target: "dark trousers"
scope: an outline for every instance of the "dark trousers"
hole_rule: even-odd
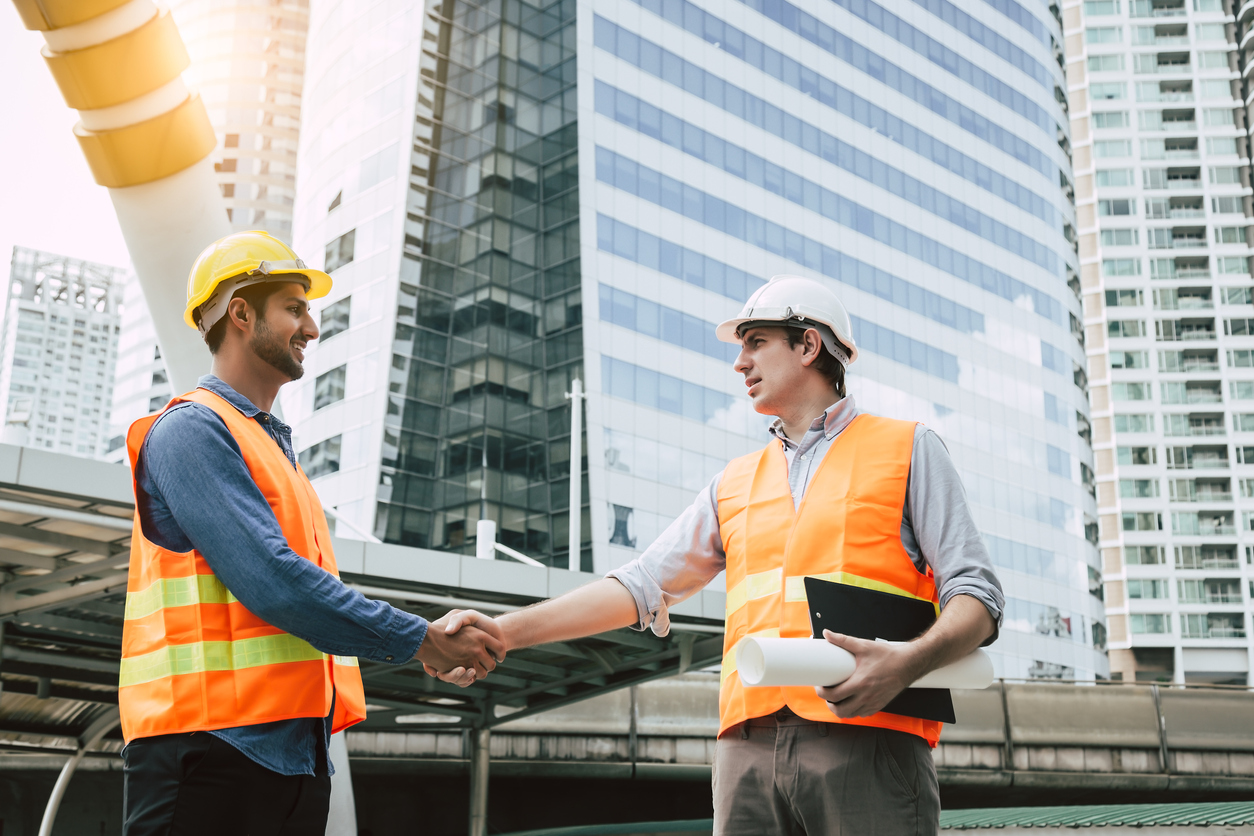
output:
[[[714,836],[937,836],[940,805],[936,772],[928,744],[916,735],[879,728],[808,721],[786,709],[730,729],[717,741],[713,768]]]
[[[286,776],[262,767],[219,738],[204,732],[138,738],[124,748],[124,836],[222,836],[324,836],[329,811],[330,777],[322,764],[315,775]]]

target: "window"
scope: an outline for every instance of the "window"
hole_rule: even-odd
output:
[[[1150,400],[1152,389],[1150,383],[1123,383],[1117,382],[1112,384],[1112,400],[1117,401],[1139,401]]]
[[[1228,155],[1235,156],[1237,152],[1236,138],[1226,137],[1228,138],[1208,138],[1206,141],[1207,151],[1209,155]]]
[[[1108,307],[1122,307],[1141,306],[1143,303],[1143,291],[1136,289],[1123,289],[1119,290],[1107,290],[1105,293],[1105,302]]]
[[[1162,515],[1155,512],[1123,512],[1122,516],[1122,531],[1157,531],[1162,530]]]
[[[1085,16],[1096,16],[1117,15],[1121,13],[1121,7],[1120,0],[1085,0],[1083,4],[1083,12]]]
[[[1246,305],[1254,303],[1254,296],[1252,296],[1252,289],[1248,287],[1227,287],[1222,289],[1223,303],[1227,305]]]
[[[1149,367],[1149,356],[1147,351],[1110,351],[1110,358],[1111,367],[1117,369],[1143,369]]]
[[[337,334],[346,330],[350,327],[351,295],[331,304],[321,312],[320,331],[320,340],[324,342]]]
[[[1225,70],[1229,69],[1228,53],[1225,51],[1201,51],[1198,53],[1199,65],[1202,69],[1221,69]]]
[[[611,504],[613,519],[611,523],[612,528],[609,543],[617,545],[635,548],[637,541],[632,523],[633,508],[619,505]]]
[[[396,173],[397,167],[398,143],[394,143],[363,159],[360,166],[358,188],[359,192],[369,189],[386,179],[393,177]]]
[[[1237,319],[1224,319],[1224,326],[1225,335],[1230,336],[1254,336],[1254,319],[1242,318]]]
[[[1169,595],[1167,581],[1162,579],[1153,580],[1127,580],[1127,594],[1129,599],[1168,599]]]
[[[1227,350],[1227,365],[1231,368],[1254,368],[1254,350],[1247,349]]]
[[[1145,322],[1141,320],[1113,320],[1108,322],[1108,336],[1112,338],[1127,338],[1144,337],[1147,333],[1145,326]]]
[[[1136,246],[1139,242],[1138,230],[1134,229],[1117,229],[1113,230],[1101,230],[1101,244],[1104,246]]]
[[[1132,186],[1134,182],[1132,169],[1105,169],[1096,171],[1096,185],[1100,187],[1117,187]]]
[[[1124,67],[1123,56],[1120,54],[1112,55],[1097,55],[1088,57],[1088,70],[1091,72],[1105,72],[1122,71]]]
[[[1218,272],[1222,274],[1240,274],[1249,275],[1249,270],[1248,259],[1243,256],[1228,257],[1218,257]],[[1248,299],[1247,302],[1239,303],[1234,302],[1230,304],[1248,304]],[[1245,288],[1240,288],[1239,290],[1248,290]],[[1239,289],[1227,289],[1230,290],[1237,290]]]
[[[1254,464],[1254,446],[1237,446],[1235,449],[1236,459],[1238,463],[1249,464]]]
[[[1130,123],[1127,111],[1111,111],[1109,112],[1097,112],[1093,114],[1093,124],[1095,129],[1113,129],[1129,127]]]
[[[1156,447],[1117,447],[1117,460],[1119,465],[1147,465],[1156,463]]]
[[[156,396],[149,399],[148,412],[151,413],[161,410],[165,405],[169,398],[165,396]]]
[[[1094,155],[1099,158],[1119,158],[1131,156],[1131,142],[1128,140],[1099,140],[1094,143]]]
[[[1127,90],[1125,82],[1103,82],[1090,84],[1090,99],[1094,101],[1111,100],[1122,100],[1127,98]],[[1097,127],[1110,127],[1112,126],[1100,125]]]
[[[1099,215],[1106,216],[1129,216],[1135,214],[1135,201],[1127,199],[1121,199],[1119,200],[1100,200],[1098,203]]]
[[[1088,44],[1095,44],[1120,43],[1122,39],[1121,35],[1122,27],[1091,27],[1086,29],[1085,34],[1085,39]]]
[[[1237,196],[1212,197],[1212,211],[1217,214],[1243,214],[1244,210],[1242,197]]]
[[[1195,27],[1195,36],[1197,41],[1226,41],[1225,25],[1221,24],[1197,24]]]
[[[235,184],[222,184],[220,185],[222,196],[225,198],[232,198],[235,194]]]
[[[1209,127],[1229,127],[1235,125],[1235,121],[1234,110],[1227,108],[1208,108],[1204,110],[1204,124]]]
[[[1234,569],[1239,567],[1234,546],[1229,545],[1217,546],[1202,545],[1204,546],[1175,546],[1175,564],[1177,569]]]
[[[1245,432],[1254,432],[1254,414],[1248,413],[1234,413],[1233,418],[1234,431]]]
[[[299,454],[299,461],[302,468],[309,479],[315,479],[321,476],[336,472],[340,469],[341,435],[337,435],[323,441],[316,443]]]
[[[1233,98],[1232,88],[1231,83],[1227,80],[1203,80],[1200,84],[1201,99],[1229,99]]]
[[[1241,184],[1240,171],[1239,167],[1209,167],[1209,173],[1210,183],[1220,185],[1237,184]]]
[[[1235,401],[1243,401],[1254,400],[1254,381],[1231,381],[1230,388],[1231,399]]]
[[[1161,546],[1126,546],[1124,549],[1125,563],[1129,565],[1161,565],[1165,563],[1165,549]]]
[[[1202,614],[1181,614],[1181,634],[1183,638],[1208,639],[1235,638],[1244,638],[1246,634],[1244,626],[1244,615],[1240,613],[1206,613]]]
[[[1215,235],[1215,242],[1223,244],[1246,244],[1245,227],[1216,227],[1214,231]]]
[[[1115,432],[1154,432],[1153,414],[1116,414],[1115,419]]]
[[[345,392],[346,366],[340,366],[317,377],[315,382],[314,409],[317,410],[336,402],[343,400]]]
[[[1102,263],[1102,270],[1104,275],[1117,277],[1120,276],[1133,276],[1140,275],[1141,271],[1141,264],[1139,259],[1105,259]]]
[[[339,190],[328,206],[327,212],[329,213],[342,204],[343,190]]]
[[[1122,498],[1153,498],[1159,496],[1159,487],[1157,479],[1121,479],[1119,483],[1119,493]]]
[[[1133,634],[1167,634],[1171,632],[1171,618],[1169,614],[1144,614],[1136,613],[1129,616],[1130,624],[1130,629]]]
[[[325,252],[325,270],[329,273],[348,263],[352,262],[354,258],[355,229],[347,232],[328,243]]]

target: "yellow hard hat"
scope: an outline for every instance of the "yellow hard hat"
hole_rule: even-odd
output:
[[[249,231],[231,234],[210,245],[197,258],[188,276],[185,322],[205,334],[225,314],[226,304],[238,288],[272,280],[304,281],[308,299],[321,298],[330,292],[333,279],[324,271],[308,268],[286,244],[264,231]],[[199,324],[192,312],[202,307]]]

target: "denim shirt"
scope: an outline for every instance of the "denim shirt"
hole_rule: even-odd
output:
[[[155,545],[177,552],[198,550],[218,578],[247,609],[273,626],[305,640],[322,652],[400,665],[413,659],[429,628],[425,619],[363,596],[290,548],[273,511],[248,471],[239,446],[220,417],[210,408],[186,401],[167,410],[153,425],[143,443],[136,466],[137,508],[144,535]],[[326,718],[302,718],[210,731],[265,768],[286,775],[313,775],[322,762],[334,773],[327,755],[333,710]],[[206,375],[197,382],[261,425],[296,468],[290,427],[257,407],[216,376]]]

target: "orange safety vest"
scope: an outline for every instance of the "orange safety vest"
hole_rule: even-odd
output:
[[[334,703],[333,731],[338,731],[365,719],[365,699],[357,658],[325,655],[306,642],[271,625],[249,612],[224,586],[198,551],[178,553],[159,547],[146,538],[137,513],[134,521],[123,634],[118,697],[124,739],[228,728],[303,717],[325,718]],[[204,405],[220,415],[239,447],[252,477],[268,501],[293,551],[339,577],[321,502],[305,474],[292,463],[263,428],[216,394],[199,389],[171,401],[166,408],[187,400]],[[160,413],[136,421],[129,429],[127,443],[133,474],[141,446]]]
[[[774,441],[761,451],[733,460],[725,470],[718,488],[718,515],[726,562],[726,623],[720,694],[720,735],[736,724],[788,707],[799,716],[816,721],[881,727],[917,734],[935,746],[942,724],[883,712],[865,718],[838,719],[811,687],[745,687],[736,671],[735,647],[745,637],[810,637],[812,633],[803,578],[811,576],[938,603],[938,594],[931,571],[919,573],[902,544],[900,534],[916,423],[860,414],[835,440],[823,458],[799,507],[794,505],[781,441]]]

